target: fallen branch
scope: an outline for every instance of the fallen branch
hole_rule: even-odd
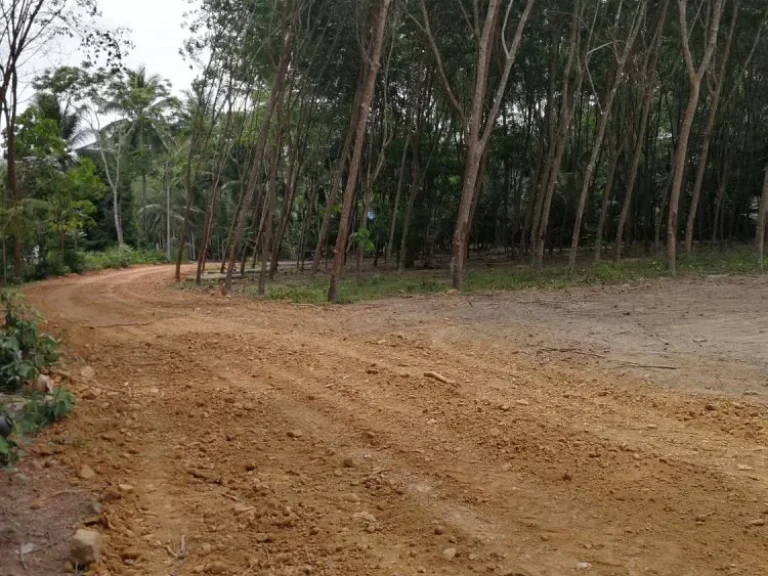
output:
[[[440,374],[436,372],[432,371],[428,371],[423,373],[424,377],[438,381],[444,384],[453,385],[457,383],[451,380]]]

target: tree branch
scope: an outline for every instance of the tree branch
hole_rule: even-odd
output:
[[[429,23],[429,17],[424,0],[419,0],[423,21],[423,27],[413,15],[408,15],[413,19],[426,35],[428,40],[429,45],[435,59],[439,75],[450,104],[462,121],[462,125],[466,125],[466,119],[464,111],[458,100],[454,94],[447,76],[442,59]]]

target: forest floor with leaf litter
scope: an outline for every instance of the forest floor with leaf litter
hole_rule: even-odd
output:
[[[68,366],[79,401],[74,416],[43,434],[28,459],[27,484],[3,486],[0,510],[14,510],[17,538],[24,538],[25,520],[51,513],[51,476],[63,471],[75,499],[90,495],[104,503],[100,516],[90,519],[105,535],[105,555],[94,574],[358,575],[483,574],[526,576],[597,575],[761,575],[768,564],[768,485],[767,446],[768,282],[762,277],[662,280],[633,285],[508,293],[418,297],[331,308],[249,300],[172,289],[169,268],[143,268],[53,281],[27,288],[28,299],[49,318],[47,329],[60,336],[76,359]],[[26,559],[31,574],[63,573],[67,551],[53,546]],[[16,557],[2,557],[0,573],[25,574]],[[77,478],[84,464],[96,471],[93,479]],[[97,374],[88,381],[78,375],[84,364]]]

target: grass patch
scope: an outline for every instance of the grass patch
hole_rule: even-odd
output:
[[[89,252],[83,253],[84,265],[84,271],[98,271],[108,269],[113,269],[126,268],[137,265],[150,265],[163,264],[168,262],[166,255],[164,253],[152,250],[135,250],[128,246],[123,246],[125,247],[109,249],[104,252]]]
[[[565,266],[552,266],[537,270],[524,266],[500,266],[489,268],[472,268],[466,273],[465,290],[469,292],[513,291],[531,289],[557,290],[569,287],[634,283],[670,276],[665,260],[661,258],[629,259],[618,263],[609,262],[585,266],[569,271]],[[450,272],[445,271],[414,272],[366,275],[359,282],[353,278],[343,279],[340,285],[340,302],[347,303],[393,297],[448,292],[451,288]],[[725,252],[716,250],[699,252],[688,257],[681,257],[677,264],[677,275],[681,278],[700,277],[718,275],[739,275],[758,274],[760,270],[755,253],[750,249],[745,248]],[[283,279],[268,285],[266,296],[258,296],[255,285],[249,284],[242,291],[248,296],[304,304],[324,304],[327,300],[328,286],[327,279],[310,280],[306,277],[298,276]]]
[[[435,274],[427,275],[423,273],[419,275],[409,274],[401,276],[393,274],[377,274],[363,278],[360,282],[353,279],[342,279],[339,290],[340,302],[345,303],[380,299],[390,297],[444,292],[450,289],[450,281],[447,276]],[[273,284],[267,287],[266,299],[303,303],[320,304],[327,301],[328,291],[328,284],[326,280],[300,281]],[[259,298],[255,287],[248,287],[245,291],[246,295]]]

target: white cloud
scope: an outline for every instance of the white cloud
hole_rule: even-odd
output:
[[[100,0],[99,5],[103,14],[102,25],[109,28],[124,27],[130,30],[130,37],[134,46],[124,64],[131,69],[144,64],[150,74],[157,74],[171,81],[175,94],[188,88],[197,74],[179,54],[179,50],[189,33],[182,28],[185,13],[191,8],[188,0]],[[61,38],[24,62],[20,73],[24,99],[33,95],[28,83],[44,69],[65,65],[77,65],[84,59],[75,42]]]

